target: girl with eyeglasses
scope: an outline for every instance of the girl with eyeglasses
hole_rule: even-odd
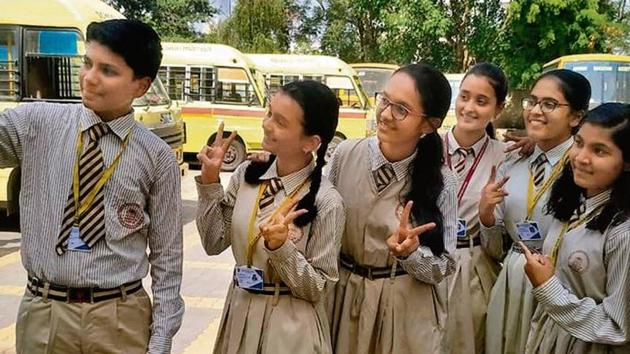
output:
[[[330,318],[332,322],[333,344],[336,353],[442,353],[443,328],[445,324],[447,291],[445,278],[453,272],[456,231],[456,179],[444,164],[441,139],[436,131],[448,111],[451,93],[449,84],[442,73],[424,64],[410,64],[399,69],[392,75],[378,99],[376,137],[342,142],[337,148],[331,160],[330,179],[343,197],[346,210],[346,221],[340,258],[340,280],[329,304]]]
[[[491,292],[486,321],[486,353],[524,353],[534,306],[530,282],[526,279],[523,267],[525,260],[522,248],[515,242],[522,241],[531,249],[540,250],[553,217],[545,214],[544,207],[552,184],[559,175],[568,158],[568,151],[573,143],[572,131],[577,127],[588,108],[591,89],[588,81],[582,74],[562,69],[545,73],[537,79],[528,97],[523,100],[523,115],[528,136],[536,143],[534,153],[527,157],[514,157],[507,160],[497,170],[493,169],[486,185],[483,189],[479,205],[479,218],[481,225],[482,245],[488,254],[503,262],[503,267]]]
[[[449,347],[451,353],[484,353],[485,319],[490,293],[500,269],[500,263],[485,253],[481,246],[479,231],[478,206],[482,189],[490,176],[493,167],[506,160],[508,145],[492,138],[485,130],[492,129],[492,122],[503,110],[508,90],[507,80],[501,68],[489,63],[479,63],[472,67],[463,78],[455,105],[457,124],[443,136],[445,161],[458,178],[458,227],[456,256],[457,266],[455,274],[449,278],[449,311],[447,321],[446,343]]]
[[[213,146],[205,146],[198,156],[202,166],[201,174],[197,179],[199,202],[196,222],[203,246],[207,254],[216,255],[231,247],[236,262],[233,281],[228,292],[213,353],[305,353],[332,353],[329,325],[323,300],[338,278],[337,261],[345,217],[342,200],[331,184],[322,174],[327,148],[336,130],[339,106],[336,96],[326,85],[308,80],[285,84],[271,99],[268,112],[262,123],[264,133],[263,148],[273,154],[266,162],[244,162],[232,175],[225,193],[219,181],[219,174],[225,153],[236,134],[224,140],[221,125]]]
[[[544,243],[542,256],[525,251],[527,259],[525,270],[534,288],[532,293],[539,303],[534,314],[525,352],[529,354],[566,353],[586,354],[605,353],[630,353],[630,198],[630,104],[606,103],[589,112],[569,152],[570,163],[565,166],[562,175],[553,185],[547,207],[554,219]]]

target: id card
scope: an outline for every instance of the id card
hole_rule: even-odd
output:
[[[526,220],[526,221],[516,224],[519,236],[520,239],[524,241],[542,240],[542,238],[539,227],[538,228],[538,223],[534,221],[530,221]]]
[[[70,235],[68,241],[68,245],[67,249],[70,251],[85,252],[91,252],[90,247],[86,244],[84,242],[80,237],[80,231],[78,226],[72,226],[70,231]]]
[[[255,267],[237,266],[235,269],[234,277],[238,287],[245,289],[258,290],[262,290],[264,285],[263,276],[263,270]]]
[[[460,238],[464,238],[466,237],[467,229],[467,223],[465,219],[457,219],[457,237]]]

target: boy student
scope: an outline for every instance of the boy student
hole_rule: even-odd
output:
[[[180,293],[182,265],[182,240],[180,178],[177,163],[167,144],[134,120],[132,101],[145,93],[155,77],[161,61],[160,38],[152,28],[138,21],[118,19],[90,24],[87,29],[86,55],[80,73],[82,104],[65,105],[48,103],[27,104],[0,113],[0,167],[22,166],[22,187],[21,196],[22,262],[28,273],[27,287],[19,309],[16,330],[17,353],[170,353],[172,336],[179,330],[184,309]],[[142,280],[148,273],[151,264],[153,305],[142,286]]]

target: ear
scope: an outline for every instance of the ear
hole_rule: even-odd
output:
[[[148,77],[143,77],[138,79],[134,79],[134,83],[136,86],[134,93],[134,98],[138,98],[144,95],[148,90],[152,83],[152,79],[147,76]]]
[[[570,123],[571,128],[573,128],[578,127],[581,123],[585,115],[585,111],[584,113],[583,109],[572,114],[572,117]]]
[[[424,135],[432,133],[435,131],[437,131],[442,124],[442,120],[438,118],[432,117],[428,117],[430,118],[425,118],[421,126],[421,131],[422,135]]]
[[[305,154],[310,153],[317,151],[322,141],[321,137],[318,135],[314,135],[310,136],[307,136],[303,144],[302,149]]]

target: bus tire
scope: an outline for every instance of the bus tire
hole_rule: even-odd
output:
[[[233,172],[246,158],[246,148],[244,143],[238,135],[232,142],[229,147],[225,155],[221,170],[224,172]],[[215,134],[208,141],[208,146],[211,146],[215,139]],[[224,138],[228,138],[231,132],[224,132]]]
[[[328,146],[325,159],[328,162],[337,146],[339,144],[343,141],[346,140],[346,137],[339,133],[336,133],[333,138],[328,145]]]

